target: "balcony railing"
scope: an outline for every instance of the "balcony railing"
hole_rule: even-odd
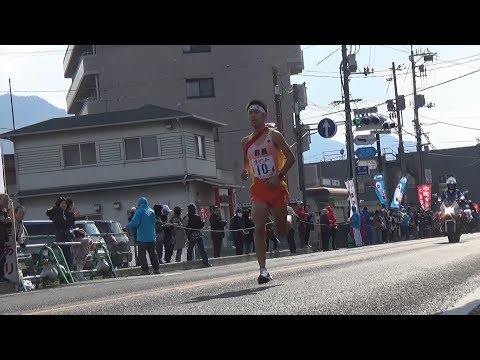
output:
[[[82,57],[88,55],[96,55],[96,49],[95,45],[69,45],[66,51],[63,62],[64,66],[64,71],[65,77],[74,77],[76,72],[78,69],[78,65],[81,61]],[[74,65],[75,67],[75,72],[73,72],[73,75],[71,70]]]

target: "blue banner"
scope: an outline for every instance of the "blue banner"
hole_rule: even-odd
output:
[[[383,205],[387,206],[387,199],[385,189],[385,182],[383,179],[383,175],[376,175],[375,177],[374,175],[375,185],[375,192],[378,198],[381,205]]]
[[[406,177],[402,177],[399,182],[395,190],[390,207],[393,208],[400,209],[400,205],[407,185],[407,179]]]

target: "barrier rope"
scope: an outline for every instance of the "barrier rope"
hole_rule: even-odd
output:
[[[210,232],[214,233],[217,232],[221,233],[230,232],[236,232],[249,230],[253,230],[257,227],[251,227],[239,229],[227,229],[223,230],[201,229],[196,229],[190,228],[180,225],[178,225],[170,223],[166,223],[160,220],[156,220],[154,221],[159,222],[163,225],[167,224],[171,227],[182,229],[190,231],[197,231]],[[345,223],[327,224],[329,225],[322,224],[318,224],[311,222],[304,221],[299,219],[300,220],[296,220],[299,222],[316,226],[325,226],[329,227],[332,225],[338,226],[339,225],[345,225],[349,223]],[[276,221],[271,221],[264,224],[267,225],[274,224],[275,222]]]
[[[164,225],[168,224],[171,227],[177,228],[190,231],[198,231],[215,233],[237,232],[251,230],[253,230],[257,227],[251,227],[239,229],[211,230],[213,229],[195,229],[186,227],[181,225],[177,225],[170,223],[166,223],[160,220],[154,220],[163,224]],[[295,215],[299,223],[303,223],[311,225],[323,227],[327,227],[343,225],[349,225],[349,222],[344,222],[332,224],[319,224],[302,220],[298,218],[298,215]],[[375,229],[375,225],[365,224],[361,226],[364,226]],[[394,224],[397,229],[401,226],[401,223],[395,222]],[[271,221],[264,224],[267,225],[274,224],[276,221]],[[389,230],[387,229],[379,229],[382,230]]]

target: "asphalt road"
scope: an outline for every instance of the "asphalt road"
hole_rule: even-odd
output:
[[[256,262],[252,262],[211,268],[148,276],[102,280],[90,283],[80,283],[62,287],[0,296],[0,314],[270,314],[434,314],[447,310],[463,297],[480,287],[480,235],[464,235],[460,244],[450,244],[443,238],[402,242],[328,252],[272,259],[268,260],[268,267],[275,280],[265,285],[257,285],[258,268]]]

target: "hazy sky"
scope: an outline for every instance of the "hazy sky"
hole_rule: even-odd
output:
[[[63,78],[63,60],[67,45],[5,45],[0,47],[0,95],[8,91],[8,79],[12,78],[12,89],[15,95],[38,95],[58,107],[66,109],[65,99],[71,80]],[[480,71],[464,78],[447,83],[423,92],[427,102],[435,103],[435,108],[420,108],[420,122],[426,124],[431,124],[440,121],[456,125],[470,127],[475,129],[464,129],[443,124],[425,125],[422,130],[430,134],[431,143],[437,148],[474,145],[480,134],[480,109],[477,109]],[[308,89],[308,99],[312,104],[300,114],[306,123],[318,123],[326,113],[338,110],[342,110],[343,106],[333,108],[332,101],[340,100],[339,66],[342,54],[339,50],[318,65],[316,65],[341,46],[305,45],[304,50],[305,69],[302,75],[293,77],[292,82],[306,82]],[[350,83],[351,94],[355,99],[362,98],[363,102],[357,104],[358,108],[374,105],[394,97],[393,82],[386,81],[393,60],[397,65],[402,64],[409,68],[409,45],[362,45],[352,49],[358,51],[357,60],[359,69],[368,66],[374,69],[374,74],[368,76],[358,75],[354,76]],[[480,46],[451,45],[445,46],[424,45],[415,47],[427,49],[438,54],[435,63],[427,63],[427,78],[417,78],[417,89],[438,84],[475,70],[480,69]],[[412,93],[412,80],[411,71],[404,70],[398,72],[398,93],[406,95]],[[411,96],[407,98],[407,109],[404,113],[404,127],[407,132],[413,133],[413,110],[410,102]],[[345,142],[344,127],[340,127],[335,140]],[[342,113],[327,116],[335,120],[345,120]],[[386,106],[381,106],[379,112],[386,114]],[[405,140],[414,140],[413,136],[405,134]]]

